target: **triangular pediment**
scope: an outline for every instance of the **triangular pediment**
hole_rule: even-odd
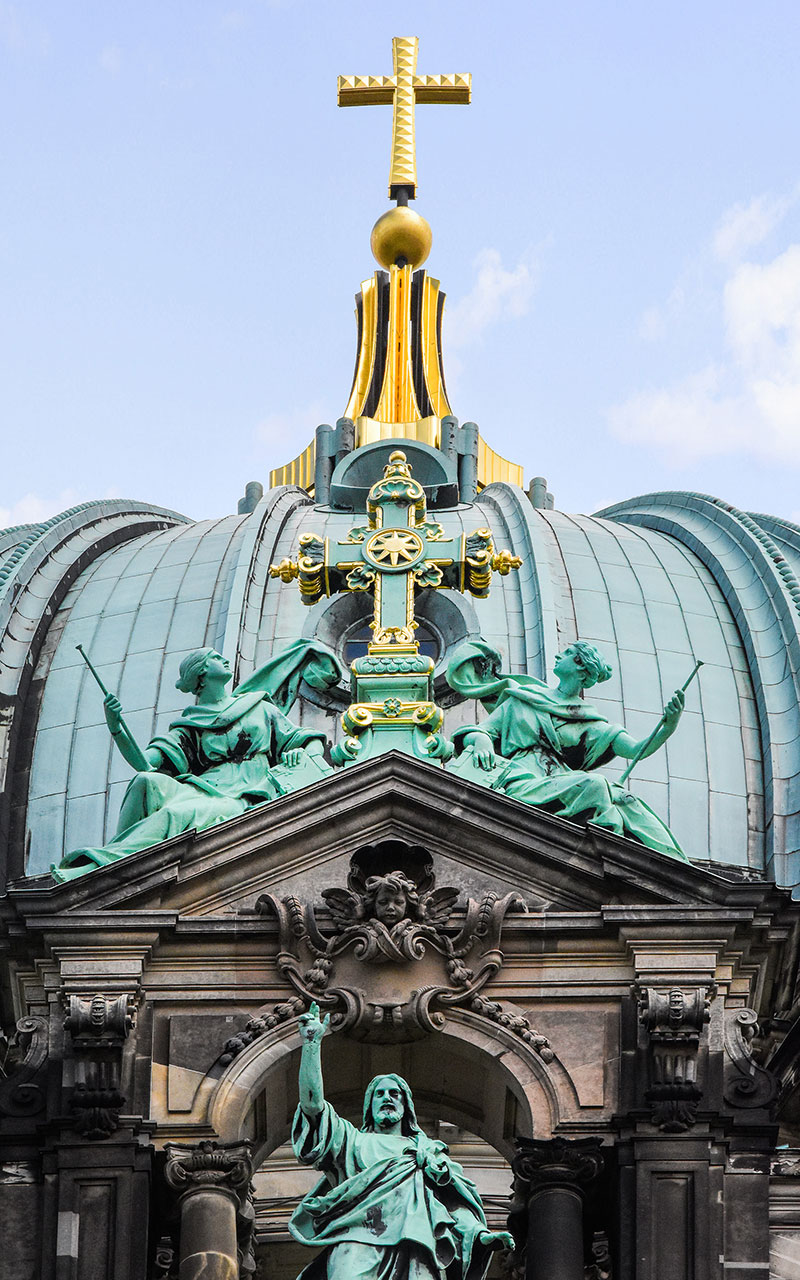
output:
[[[33,880],[17,882],[8,898],[23,916],[58,913],[152,912],[183,917],[216,917],[249,912],[262,894],[293,895],[318,903],[322,888],[345,884],[352,853],[361,847],[391,840],[422,847],[431,854],[438,883],[458,886],[467,895],[516,892],[533,911],[572,912],[627,905],[746,906],[761,903],[773,888],[761,883],[737,883],[651,851],[633,841],[561,819],[458,778],[443,769],[395,752],[333,774],[316,784],[198,834],[192,832],[57,887]]]

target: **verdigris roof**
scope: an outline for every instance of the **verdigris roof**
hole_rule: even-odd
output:
[[[498,544],[524,558],[520,573],[494,579],[488,601],[466,599],[453,592],[422,592],[418,612],[438,648],[439,673],[456,643],[478,633],[500,650],[509,669],[547,677],[558,649],[578,638],[597,644],[614,666],[614,678],[589,695],[607,716],[642,737],[653,727],[668,697],[701,658],[705,664],[687,696],[686,715],[666,748],[636,767],[633,789],[667,821],[691,858],[771,871],[781,885],[796,883],[800,845],[795,788],[800,765],[798,698],[800,530],[767,517],[751,517],[702,495],[654,493],[589,518],[534,508],[525,493],[509,484],[492,484],[472,503],[435,511],[448,536],[489,524]],[[313,634],[338,648],[364,624],[363,602],[345,595],[305,609],[296,590],[268,577],[269,563],[294,554],[301,531],[338,538],[357,521],[353,514],[317,507],[303,490],[286,486],[270,490],[251,514],[194,523],[172,513],[128,503],[91,503],[30,542],[31,528],[0,534],[0,551],[16,557],[0,590],[0,646],[9,869],[13,876],[45,870],[69,848],[99,844],[112,833],[130,769],[112,749],[99,692],[74,646],[82,643],[109,687],[120,695],[130,727],[144,743],[187,702],[174,686],[179,661],[191,648],[213,644],[234,661],[240,680],[285,642]],[[347,691],[336,697],[309,694],[291,713],[300,723],[323,725],[335,739]],[[446,707],[446,729],[481,716],[475,705],[449,706],[440,673],[436,692]]]

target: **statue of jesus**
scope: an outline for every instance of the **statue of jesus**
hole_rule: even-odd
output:
[[[321,1065],[321,1042],[328,1029],[329,1017],[320,1022],[318,1005],[312,1004],[309,1013],[300,1016],[302,1048],[299,1082],[300,1101],[293,1127],[293,1148],[299,1160],[320,1170],[325,1176],[295,1210],[288,1228],[297,1240],[311,1246],[326,1246],[302,1273],[302,1280],[443,1280],[446,1271],[448,1280],[484,1280],[493,1250],[514,1247],[510,1234],[489,1230],[477,1188],[450,1157],[445,1143],[429,1139],[418,1127],[409,1085],[395,1074],[376,1076],[366,1088],[361,1129],[339,1116],[324,1098]]]

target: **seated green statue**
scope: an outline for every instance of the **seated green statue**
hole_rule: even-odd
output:
[[[584,690],[610,678],[613,671],[596,648],[583,642],[572,644],[557,657],[553,668],[559,684],[553,689],[534,676],[501,673],[501,656],[482,640],[461,645],[448,665],[447,680],[451,687],[466,698],[478,698],[490,714],[482,723],[457,730],[452,736],[459,757],[448,767],[455,772],[521,801],[575,821],[593,823],[679,860],[688,861],[668,827],[646,803],[622,786],[593,771],[616,757],[630,758],[650,756],[673,734],[683,711],[684,693],[679,689],[666,705],[663,725],[651,740],[637,741],[621,726],[612,724],[582,696]]]
[[[321,1068],[321,1042],[328,1029],[329,1015],[321,1023],[316,1003],[300,1018],[302,1043],[298,1106],[292,1133],[294,1153],[304,1163],[318,1168],[324,1177],[297,1207],[289,1223],[290,1234],[301,1243],[324,1249],[302,1272],[300,1280],[446,1280],[483,1280],[494,1250],[514,1247],[509,1233],[489,1229],[478,1191],[441,1141],[429,1139],[418,1126],[409,1085],[397,1074],[377,1075],[366,1088],[361,1129],[340,1116],[324,1098]]]
[[[154,738],[144,753],[125,730],[119,700],[110,693],[104,703],[107,725],[123,757],[137,770],[123,798],[116,836],[103,847],[72,850],[52,872],[57,881],[67,880],[190,830],[201,831],[316,780],[332,770],[322,757],[326,741],[324,733],[295,726],[285,715],[295,700],[302,680],[321,691],[338,683],[342,673],[338,660],[323,645],[297,640],[262,666],[229,694],[224,689],[233,676],[228,661],[212,648],[195,649],[181,661],[176,687],[183,693],[196,695],[196,701],[172,721],[167,732]]]

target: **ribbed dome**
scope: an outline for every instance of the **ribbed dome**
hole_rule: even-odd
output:
[[[701,658],[705,664],[689,692],[685,716],[668,747],[636,767],[634,790],[664,818],[692,859],[768,870],[782,884],[795,884],[800,850],[797,791],[800,762],[800,584],[800,530],[767,517],[751,517],[702,494],[652,494],[587,518],[534,509],[524,492],[503,483],[485,488],[475,504],[435,512],[449,536],[488,523],[499,546],[507,546],[525,560],[519,574],[495,579],[486,602],[431,590],[419,596],[419,612],[442,672],[449,651],[464,638],[480,634],[502,652],[509,669],[547,677],[558,649],[578,638],[597,644],[615,667],[612,680],[592,691],[592,702],[639,737],[652,729],[668,697]],[[304,608],[297,592],[269,578],[268,565],[294,552],[301,531],[341,537],[353,522],[352,514],[320,508],[300,489],[285,487],[270,491],[251,514],[192,524],[169,512],[128,503],[93,503],[57,521],[0,534],[7,572],[0,567],[0,673],[4,697],[10,875],[43,872],[69,848],[99,843],[112,834],[130,769],[113,749],[103,718],[102,698],[74,647],[82,643],[110,688],[119,693],[131,728],[143,744],[187,701],[174,687],[179,661],[193,647],[213,644],[233,660],[240,680],[276,649],[299,635],[314,635],[339,649],[363,629],[365,603],[351,594]],[[300,701],[292,714],[303,724],[324,725],[332,738],[340,736],[339,716],[349,697]],[[437,691],[446,707],[446,730],[476,718],[475,705],[450,706],[440,677]]]

